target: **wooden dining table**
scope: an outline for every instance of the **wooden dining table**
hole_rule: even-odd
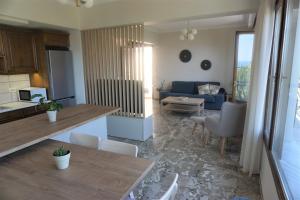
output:
[[[65,143],[49,139],[4,157],[0,158],[0,200],[84,200],[118,200],[126,198],[129,194],[146,175],[150,171],[155,162],[149,160],[93,149],[72,144]],[[57,170],[52,156],[53,150],[62,145],[71,151],[70,167],[64,170]]]
[[[76,145],[53,139],[62,134],[66,134],[72,130],[78,128],[92,133],[95,129],[99,132],[106,131],[97,124],[103,122],[98,120],[120,110],[118,108],[106,107],[91,105],[79,105],[77,106],[64,109],[59,113],[57,122],[49,123],[46,114],[39,115],[16,121],[0,125],[0,200],[118,200],[126,198],[128,195],[147,174],[153,166],[154,162],[150,160],[93,149]],[[57,169],[52,155],[54,150],[62,145],[71,151],[70,167],[62,171]]]

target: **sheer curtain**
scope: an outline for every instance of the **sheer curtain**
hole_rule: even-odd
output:
[[[252,67],[251,78],[247,111],[241,152],[240,163],[244,172],[249,172],[250,176],[254,173],[259,173],[260,165],[260,160],[262,148],[262,143],[264,123],[265,100],[266,96],[267,88],[268,73],[272,44],[274,19],[275,15],[275,0],[262,0],[258,13],[255,29],[255,41],[254,45]]]

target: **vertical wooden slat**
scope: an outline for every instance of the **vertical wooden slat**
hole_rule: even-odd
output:
[[[144,40],[144,30],[143,32],[144,28],[143,25],[139,25],[140,29],[140,33],[141,37],[140,42],[142,51],[141,58],[142,58],[141,67],[140,67],[142,71],[142,77],[141,81],[142,87],[142,93],[140,98],[141,98],[142,103],[143,107],[142,105],[142,110],[141,117],[144,117],[145,115],[145,94],[144,87],[145,89],[144,76],[145,78],[144,69],[144,50],[143,46]]]
[[[108,85],[109,97],[108,95],[109,99],[109,104],[107,105],[112,105],[112,84],[111,82],[112,70],[111,57],[112,59],[111,50],[110,42],[111,38],[111,30],[109,27],[107,30],[107,50],[108,54],[107,52],[108,64],[107,66],[108,70]]]
[[[126,111],[127,116],[130,116],[130,93],[129,89],[130,89],[129,85],[130,79],[129,75],[130,71],[129,72],[130,66],[129,68],[130,63],[129,50],[128,46],[130,41],[129,40],[129,31],[130,27],[128,25],[126,28],[126,34],[125,38],[126,44],[125,42],[126,53],[125,58],[126,56],[126,68],[125,66],[126,72],[126,100],[127,106],[126,104],[126,109],[127,113]]]
[[[102,30],[100,30],[101,46],[100,45],[101,51],[100,53],[101,57],[101,64],[100,62],[101,68],[101,92],[102,106],[106,105],[105,102],[105,80],[104,80],[106,75],[104,67],[104,46],[105,48],[104,44],[103,39],[104,41],[104,31]]]
[[[101,61],[99,55],[101,51],[99,47],[101,43],[100,40],[98,33],[98,30],[96,30],[95,33],[95,38],[96,50],[95,54],[97,66],[96,67],[96,80],[97,96],[97,100],[98,100],[97,104],[100,105],[102,104],[101,98],[100,81],[101,78],[100,77]]]
[[[141,33],[140,26],[138,26],[138,39],[139,43],[138,43],[139,48],[138,52],[139,50],[139,65],[142,66],[142,60],[143,60],[141,40]],[[139,82],[138,98],[139,104],[139,116],[141,115],[142,111],[142,100],[141,98],[142,94],[141,83]],[[139,76],[138,80],[142,80],[142,67],[139,67]]]
[[[123,95],[123,108],[122,106],[123,112],[123,116],[126,116],[126,104],[127,106],[126,99],[126,85],[125,87],[126,79],[126,60],[125,51],[126,51],[125,47],[126,43],[125,38],[126,32],[125,27],[122,27],[122,38],[121,36],[122,40],[122,47],[121,51],[122,59],[122,85],[123,89],[122,87]]]
[[[115,69],[116,71],[116,59],[115,46],[116,44],[115,39],[116,41],[115,34],[115,28],[112,28],[112,39],[111,43],[112,47],[112,61],[113,71],[112,78],[113,94],[113,106],[116,107],[117,105],[117,91],[115,81],[117,77],[116,74]]]
[[[122,83],[121,85],[122,78],[121,59],[120,61],[121,57],[120,53],[121,51],[121,28],[119,27],[116,28],[117,32],[116,36],[117,40],[117,50],[116,54],[118,70],[118,77],[117,81],[118,79],[119,96],[119,105],[117,106],[122,107],[123,103],[122,98]],[[123,115],[123,112],[120,112],[120,115]]]
[[[133,82],[135,81],[133,77],[133,67],[134,69],[133,54],[134,45],[133,36],[133,26],[129,26],[129,39],[130,43],[129,48],[130,66],[129,64],[130,71],[129,76],[130,82],[130,114],[133,115],[134,113],[134,108],[133,110],[134,105],[133,96]]]
[[[89,75],[87,69],[87,62],[88,64],[87,54],[86,37],[86,31],[82,31],[81,34],[82,38],[80,39],[82,39],[81,43],[82,41],[82,46],[83,58],[83,62],[85,67],[84,67],[85,83],[85,96],[86,94],[85,98],[88,103],[89,99],[88,101],[89,97],[89,93],[88,84],[88,79]]]
[[[109,99],[108,94],[109,96],[108,92],[107,87],[108,89],[107,78],[108,74],[108,70],[107,55],[108,57],[107,52],[107,30],[106,28],[102,31],[104,32],[103,39],[103,43],[105,48],[103,49],[104,53],[103,60],[104,58],[104,64],[103,66],[105,71],[104,82],[105,102],[105,106],[108,106],[109,104],[108,97]]]
[[[137,71],[139,66],[138,65],[137,60],[139,56],[138,54],[137,56],[138,45],[137,41],[138,42],[139,42],[137,36],[137,26],[136,24],[133,30],[134,34],[133,35],[133,39],[137,44],[135,44],[134,53],[134,58],[133,56],[134,64],[133,79],[135,80],[134,83],[134,110],[135,116],[138,115],[138,108],[137,110],[138,103],[138,99],[137,86],[138,82]]]
[[[93,80],[92,82],[94,91],[94,101],[93,103],[97,105],[99,105],[98,96],[98,90],[97,77],[96,70],[98,67],[98,65],[96,55],[95,53],[97,52],[96,34],[96,33],[97,32],[93,31],[92,34],[91,42],[93,42],[92,45],[93,43],[92,47],[93,45],[92,52],[93,52],[92,57],[93,62],[92,66]]]
[[[88,65],[87,66],[89,76],[88,77],[88,84],[90,85],[88,85],[90,92],[89,99],[89,103],[92,103],[93,95],[93,93],[91,81],[92,76],[91,75],[90,70],[92,62],[91,63],[90,53],[91,49],[90,44],[90,40],[91,36],[90,35],[90,31],[88,31],[87,34],[87,42],[88,46],[87,51],[87,57],[89,61]]]
[[[96,36],[97,52],[96,51],[97,63],[98,67],[97,68],[97,85],[98,95],[99,95],[98,97],[99,105],[103,105],[101,90],[101,78],[102,80],[101,76],[102,70],[101,72],[102,67],[101,52],[102,48],[101,50],[101,35],[99,33],[101,32],[98,30],[94,31],[96,32]]]

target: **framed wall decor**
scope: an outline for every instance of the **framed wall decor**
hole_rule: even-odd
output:
[[[192,55],[190,51],[186,49],[185,49],[181,51],[179,55],[179,59],[183,62],[186,63],[190,61],[192,57]]]

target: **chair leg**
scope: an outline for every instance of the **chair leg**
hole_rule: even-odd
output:
[[[221,137],[221,143],[220,152],[222,156],[224,155],[226,142],[226,137]]]
[[[193,135],[197,127],[197,123],[195,122],[192,132],[192,136]]]
[[[207,130],[207,133],[205,135],[205,140],[204,144],[207,145],[209,141],[210,133],[211,132]]]

